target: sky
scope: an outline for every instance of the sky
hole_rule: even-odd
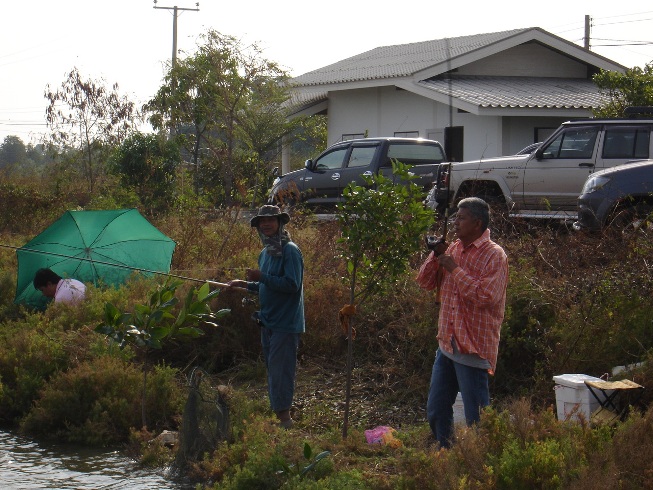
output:
[[[179,10],[177,20],[177,48],[184,53],[192,55],[198,44],[199,35],[210,29],[235,37],[247,44],[256,43],[262,48],[264,57],[278,63],[293,77],[377,47],[532,27],[539,27],[582,46],[586,14],[591,18],[591,50],[627,67],[642,67],[653,61],[653,4],[650,0],[608,1],[548,0],[538,10],[537,3],[511,0],[494,2],[438,1],[403,3],[384,0],[374,2],[277,0],[201,0],[198,8],[193,0],[159,0],[155,10],[153,0],[16,0],[2,4],[0,36],[0,145],[8,135],[18,136],[25,143],[37,143],[41,134],[47,132],[45,121],[46,100],[43,95],[46,88],[57,89],[72,69],[77,68],[84,79],[103,80],[108,89],[117,82],[119,92],[140,106],[152,97],[161,86],[166,66],[172,58],[173,8],[198,10]]]

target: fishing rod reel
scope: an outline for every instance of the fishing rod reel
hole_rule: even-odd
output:
[[[249,297],[246,296],[242,298],[241,303],[243,307],[245,307],[249,305],[254,305],[257,303],[256,299]]]
[[[434,236],[426,236],[425,240],[427,249],[431,251],[435,252],[436,255],[440,255],[445,252],[448,247],[448,245],[444,237],[438,238]]]

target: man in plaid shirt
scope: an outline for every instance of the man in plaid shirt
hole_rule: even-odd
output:
[[[460,201],[453,223],[457,239],[450,245],[443,243],[436,248],[430,258],[434,270],[440,269],[440,307],[437,337],[439,344],[433,367],[427,406],[427,418],[433,433],[441,447],[450,447],[453,428],[453,407],[459,390],[463,400],[466,423],[471,425],[479,421],[481,409],[490,404],[488,377],[493,374],[496,367],[501,325],[504,317],[508,272],[507,256],[502,248],[490,239],[489,221],[490,215],[488,203],[478,198],[468,198]]]

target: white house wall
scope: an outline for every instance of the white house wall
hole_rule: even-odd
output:
[[[366,89],[337,91],[329,93],[329,110],[328,129],[329,145],[341,141],[346,134],[365,134],[369,137],[393,136],[398,132],[418,131],[420,137],[429,138],[429,134],[441,132],[450,124],[448,106],[391,86]],[[464,126],[464,159],[469,160],[515,153],[525,146],[534,142],[535,127],[558,127],[564,118],[535,117],[477,116],[453,110],[452,126]]]
[[[329,118],[328,125],[329,145],[341,140],[344,134],[367,133],[369,137],[393,136],[398,132],[418,131],[421,137],[427,137],[427,130],[438,128],[444,128],[448,123],[449,114],[446,106],[406,91],[397,89],[393,86],[366,89],[348,90],[329,93]]]
[[[564,122],[569,120],[569,117],[540,117],[503,117],[503,154],[514,154],[520,150],[528,144],[537,142],[536,139],[543,140]],[[536,133],[535,128],[540,128],[539,137],[536,137]]]

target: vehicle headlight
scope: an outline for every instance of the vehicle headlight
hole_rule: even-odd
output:
[[[272,185],[273,187],[277,185],[280,181],[280,177],[276,177],[273,182]]]
[[[586,182],[581,193],[585,194],[597,191],[604,187],[610,180],[610,178],[602,176],[598,176],[594,177],[590,177]]]

